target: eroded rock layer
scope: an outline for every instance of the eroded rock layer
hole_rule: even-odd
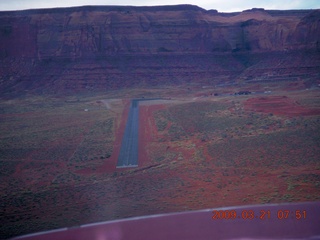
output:
[[[216,85],[228,81],[256,81],[288,78],[297,79],[305,78],[312,82],[319,78],[320,66],[320,10],[273,11],[260,9],[254,9],[236,13],[220,13],[214,10],[207,11],[198,7],[189,5],[180,5],[176,6],[148,7],[91,6],[71,8],[33,10],[10,12],[0,12],[0,91],[7,94],[26,90],[36,92],[66,92],[116,89],[123,87],[177,84],[183,83],[206,84]]]

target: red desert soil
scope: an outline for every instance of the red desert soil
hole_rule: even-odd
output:
[[[309,194],[313,193],[314,189],[309,183],[298,183],[303,187],[303,191],[296,193],[296,189],[290,189],[287,176],[299,176],[302,174],[318,174],[319,170],[315,170],[317,166],[313,164],[294,167],[242,167],[218,167],[214,165],[215,159],[207,153],[206,142],[202,142],[195,137],[191,137],[185,145],[195,144],[191,148],[182,146],[180,147],[172,145],[170,147],[170,151],[179,152],[183,160],[174,159],[173,162],[168,163],[170,167],[162,167],[152,172],[153,177],[160,179],[171,179],[173,184],[178,180],[174,193],[168,189],[166,193],[162,189],[162,194],[156,196],[159,206],[169,211],[180,211],[184,209],[192,209],[209,208],[213,206],[227,206],[249,204],[255,204],[263,202],[283,202],[288,201],[285,197],[294,193],[295,197],[301,201]],[[286,97],[273,97],[255,98],[249,99],[246,103],[246,108],[251,110],[293,116],[300,114],[306,115],[317,114],[319,110],[315,111],[300,106],[292,100]],[[152,112],[166,107],[162,105],[153,105],[151,106],[141,106],[140,111],[139,154],[139,160],[142,165],[146,165],[146,161],[150,161],[150,157],[148,153],[148,147],[152,142],[156,141],[156,136],[159,136]],[[202,149],[202,155],[205,161],[196,161],[196,149]],[[269,185],[272,178],[273,184]],[[184,183],[181,186],[179,181]],[[166,144],[171,145],[168,141]]]
[[[302,116],[319,115],[320,113],[320,109],[314,109],[308,108],[301,106],[296,102],[289,98],[285,96],[273,96],[269,97],[249,98],[244,104],[246,110],[248,110],[266,113],[272,113],[277,115],[296,116]]]
[[[139,108],[140,109],[139,116],[139,144],[138,148],[139,160],[139,167],[142,167],[150,164],[153,158],[149,155],[154,151],[158,150],[150,147],[150,143],[158,143],[158,139],[157,139],[160,135],[157,128],[153,114],[155,112],[166,108],[167,106],[163,104],[152,104],[148,104],[140,105]],[[177,147],[173,143],[166,142],[167,150],[180,152],[184,157],[186,159],[191,159],[194,153],[194,149],[188,149]],[[187,145],[196,142],[201,142],[196,138],[186,143]],[[169,126],[172,123],[168,123]],[[162,144],[158,144],[159,147]]]
[[[126,125],[130,107],[131,101],[128,99],[124,100],[123,99],[124,109],[121,118],[120,123],[115,131],[115,140],[114,145],[113,152],[111,156],[107,162],[101,167],[101,172],[99,173],[106,172],[115,172],[118,159],[118,158],[120,151],[122,141],[122,137],[123,137]]]
[[[95,170],[89,169],[90,168],[82,169],[75,172],[79,174],[89,175],[98,173],[99,174],[106,173],[110,173],[120,169],[116,169],[116,167],[120,150],[122,141],[122,137],[123,137],[127,121],[129,111],[131,102],[129,99],[124,99],[122,100],[124,107],[124,109],[121,115],[119,114],[116,120],[115,133],[115,139],[113,148],[113,152],[110,158],[99,168]]]
[[[148,147],[147,147],[150,142],[154,141],[154,137],[157,136],[157,130],[154,118],[152,116],[152,112],[163,109],[166,107],[163,105],[140,105],[139,108],[139,140],[138,149],[139,163],[138,163],[140,167],[145,165],[146,164],[150,161],[150,157],[148,155]]]

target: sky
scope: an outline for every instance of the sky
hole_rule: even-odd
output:
[[[215,9],[221,12],[229,12],[240,11],[254,8],[277,9],[320,9],[320,0],[147,0],[107,0],[0,0],[0,11],[29,9],[40,8],[71,7],[69,6],[98,5],[122,5],[145,6],[165,5],[188,4],[196,5],[208,10]]]

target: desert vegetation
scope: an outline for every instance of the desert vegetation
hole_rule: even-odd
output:
[[[1,233],[13,228],[16,233],[22,232],[21,222],[30,221],[25,230],[36,231],[39,227],[54,228],[61,225],[44,221],[40,216],[51,209],[66,206],[67,201],[71,204],[73,200],[69,200],[61,195],[57,197],[55,193],[63,191],[61,186],[69,186],[75,184],[81,184],[94,181],[95,176],[88,176],[85,180],[77,171],[83,169],[96,169],[108,159],[112,154],[114,138],[114,114],[105,108],[93,106],[89,97],[84,101],[40,97],[36,98],[20,99],[1,102],[0,148],[1,180],[1,222],[6,224],[2,224]],[[77,198],[73,190],[70,198]]]
[[[2,193],[0,219],[3,224],[0,229],[7,236],[88,223],[142,215],[236,205],[319,200],[319,184],[320,167],[318,159],[319,153],[319,115],[291,116],[270,112],[259,112],[252,108],[247,108],[246,102],[255,96],[215,96],[194,100],[192,95],[174,94],[184,99],[167,105],[152,105],[140,106],[140,120],[139,144],[144,146],[139,150],[139,167],[130,169],[116,169],[117,155],[121,141],[119,134],[124,132],[126,115],[124,111],[131,101],[117,102],[116,108],[108,109],[103,105],[95,103],[101,99],[116,97],[114,93],[110,96],[81,96],[69,99],[47,98],[29,98],[21,100],[1,101],[0,149],[1,179],[0,189]],[[299,100],[301,107],[315,107],[309,100],[302,104],[303,96],[295,93],[287,97]],[[139,96],[149,94],[137,92]],[[163,94],[163,90],[159,88],[158,92]]]
[[[153,7],[105,6],[0,12],[0,165],[0,239],[22,234],[101,221],[152,214],[249,204],[319,201],[320,152],[319,139],[320,108],[319,99],[319,10],[280,11],[257,9],[227,14],[188,5]],[[138,168],[116,168],[131,100],[136,98],[159,98],[165,101],[139,107]]]

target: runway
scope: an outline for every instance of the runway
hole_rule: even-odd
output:
[[[130,167],[137,167],[138,165],[138,143],[139,121],[139,102],[142,101],[159,100],[159,98],[154,98],[152,99],[134,99],[132,100],[130,108],[126,126],[124,135],[123,137],[119,155],[118,159],[117,168]]]

